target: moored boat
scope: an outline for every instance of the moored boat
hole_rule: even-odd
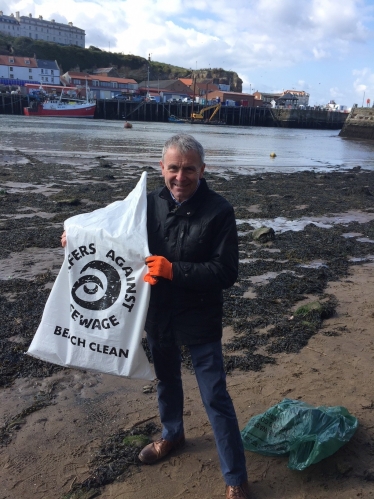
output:
[[[58,98],[56,95],[49,95],[41,90],[35,99],[31,100],[29,106],[24,108],[24,115],[29,116],[66,117],[83,118],[93,118],[96,107],[96,101],[89,99],[89,94],[87,86],[86,89],[86,98],[81,98],[71,97],[62,93]]]
[[[179,118],[175,117],[177,116],[171,115],[168,117],[168,121],[174,123],[184,123],[188,122],[188,120]]]

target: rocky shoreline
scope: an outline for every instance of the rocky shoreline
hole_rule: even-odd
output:
[[[71,163],[53,164],[41,158],[23,156],[22,160],[0,157],[0,223],[1,235],[0,258],[0,308],[3,319],[0,328],[0,394],[1,400],[0,461],[5,469],[17,469],[21,474],[18,481],[3,470],[1,481],[7,484],[0,499],[39,497],[89,498],[101,493],[102,497],[128,497],[116,494],[119,489],[118,480],[126,490],[126,480],[136,481],[137,471],[147,474],[136,458],[136,445],[141,445],[144,437],[158,431],[154,384],[146,391],[138,380],[129,380],[127,409],[135,408],[136,417],[123,416],[115,418],[108,408],[108,386],[118,400],[118,414],[122,413],[123,394],[119,395],[123,380],[80,372],[61,368],[23,355],[38,325],[47,298],[63,259],[59,238],[64,220],[72,215],[93,210],[125,197],[135,185],[142,171],[148,171],[148,189],[155,188],[162,181],[157,169],[117,163],[98,156],[85,164],[73,159]],[[346,324],[329,326],[329,320],[339,314],[339,299],[329,289],[333,283],[348,282],[356,267],[372,268],[374,261],[374,174],[357,167],[347,172],[276,174],[222,177],[208,173],[206,177],[210,186],[230,200],[236,211],[240,241],[240,274],[236,285],[225,292],[224,324],[225,328],[225,364],[231,380],[238,379],[244,391],[253,389],[253,377],[274,371],[305,351],[316,338],[341,339],[346,333]],[[80,464],[72,473],[66,461],[64,470],[51,474],[50,466],[45,462],[46,479],[37,461],[38,452],[29,450],[32,428],[44,423],[44,430],[38,431],[41,446],[55,446],[50,425],[56,424],[58,412],[73,408],[88,415],[86,419],[78,418],[80,444],[70,440],[65,443]],[[336,480],[353,480],[355,488],[360,479],[364,485],[374,479],[374,461],[369,458],[360,476],[347,470],[336,476]],[[275,234],[261,241],[253,239],[253,230],[264,223],[274,227]],[[280,219],[296,221],[293,230],[279,229]],[[37,487],[29,488],[23,476],[31,473]],[[17,461],[16,457],[31,452],[35,460]],[[191,378],[189,358],[185,355],[186,378]],[[263,490],[261,497],[307,497],[302,495],[272,496]],[[67,451],[54,449],[57,462]],[[336,497],[320,493],[309,497]],[[374,449],[373,436],[370,430],[370,448]],[[199,444],[196,436],[195,453]],[[62,433],[65,422],[60,423]]]

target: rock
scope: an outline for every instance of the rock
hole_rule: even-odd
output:
[[[274,230],[270,227],[261,227],[261,228],[254,230],[252,234],[253,240],[258,241],[261,243],[265,243],[267,242],[275,239],[275,234]]]
[[[145,393],[151,393],[155,390],[154,389],[153,385],[145,385],[142,390],[144,394]]]

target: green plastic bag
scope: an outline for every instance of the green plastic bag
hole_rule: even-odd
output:
[[[332,407],[314,407],[300,400],[286,399],[270,408],[265,413],[252,417],[241,432],[244,449],[269,456],[289,455],[288,468],[298,470],[302,470],[310,465],[318,462],[334,453],[351,439],[358,426],[358,420],[348,412],[346,408],[340,406]]]

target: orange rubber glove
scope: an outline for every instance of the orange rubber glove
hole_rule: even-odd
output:
[[[158,279],[151,276],[151,274],[147,273],[144,277],[143,279],[144,281],[149,283],[149,284],[153,285],[157,284],[158,280]]]
[[[157,281],[157,277],[162,277],[166,279],[172,280],[173,276],[172,267],[172,263],[165,258],[161,256],[151,256],[147,257],[145,261],[149,269],[149,273],[144,278],[145,281],[155,285]],[[151,282],[151,278],[156,282]]]

